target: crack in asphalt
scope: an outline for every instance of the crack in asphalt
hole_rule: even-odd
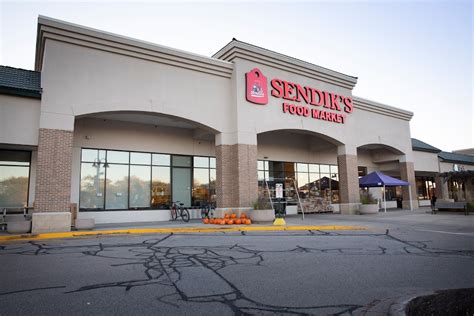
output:
[[[248,296],[221,271],[225,268],[236,265],[243,266],[258,266],[265,267],[265,255],[275,253],[308,253],[350,255],[387,255],[389,249],[381,246],[371,249],[355,247],[320,248],[297,245],[293,249],[277,250],[267,250],[255,249],[236,243],[229,245],[205,246],[165,246],[164,242],[180,234],[169,234],[161,238],[148,239],[140,242],[113,244],[98,243],[61,246],[31,241],[20,246],[0,246],[0,255],[31,255],[35,256],[79,254],[86,256],[116,260],[125,260],[125,263],[113,263],[110,267],[137,266],[142,268],[143,277],[115,282],[89,284],[63,293],[68,294],[111,288],[123,288],[126,292],[138,287],[159,285],[172,289],[172,294],[157,295],[157,301],[178,308],[183,303],[214,303],[223,304],[235,314],[249,315],[267,313],[274,313],[292,315],[301,315],[320,314],[323,310],[332,315],[351,315],[365,306],[355,304],[288,306],[266,304]],[[239,233],[231,236],[265,236],[304,236],[313,238],[324,237],[355,237],[366,236],[386,239],[400,244],[399,255],[460,256],[474,259],[474,251],[429,248],[428,241],[408,241],[391,235],[388,230],[384,234],[327,232],[318,230],[281,235],[277,234]],[[227,289],[221,293],[213,293],[193,296],[182,284],[191,281],[183,275],[190,268],[202,268],[220,283],[219,287]],[[0,293],[0,296],[36,291],[65,288],[66,286],[49,287],[29,289]],[[125,250],[125,255],[116,255],[113,251]],[[378,301],[374,300],[365,307]]]

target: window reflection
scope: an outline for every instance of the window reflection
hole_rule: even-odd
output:
[[[129,165],[121,165],[111,164],[107,170],[106,191],[106,209],[128,209],[128,179]]]
[[[150,190],[151,178],[151,166],[140,166],[130,165],[130,208],[150,207],[151,200],[150,198],[151,194]]]
[[[169,208],[171,200],[171,189],[170,181],[171,183],[170,171],[170,167],[157,167],[153,166],[152,169],[152,191],[151,206],[154,208]]]
[[[193,185],[193,189],[192,204],[197,206],[206,205],[209,201],[209,169],[194,168],[194,172]]]
[[[92,166],[92,163],[82,163],[81,168],[81,190],[80,199],[79,203],[81,208],[94,209],[103,209],[104,207],[105,168],[101,165],[102,166]]]
[[[29,169],[31,153],[30,152],[20,151],[0,150],[0,205],[5,206],[11,206],[13,207],[24,206],[28,204]]]
[[[183,168],[187,170],[189,175],[174,183],[175,187],[189,190],[189,198],[192,194],[192,204],[189,200],[187,205],[198,206],[211,202],[215,204],[216,194],[216,157],[206,157],[134,152],[112,150],[82,149],[81,156],[81,183],[79,203],[81,209],[100,209],[111,210],[148,208],[159,209],[166,209],[170,207],[172,196],[172,176],[171,168],[179,172]],[[193,178],[190,177],[193,171]]]

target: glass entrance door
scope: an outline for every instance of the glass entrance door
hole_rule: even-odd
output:
[[[191,168],[183,168],[175,167],[172,171],[172,201],[179,201],[187,207],[191,206]]]

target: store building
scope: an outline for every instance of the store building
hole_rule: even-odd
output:
[[[408,208],[411,189],[412,205],[418,206],[417,176],[423,181],[439,172],[438,153],[417,150],[412,145],[409,122],[414,113],[351,95],[357,78],[242,42],[233,40],[210,58],[88,28],[45,17],[39,17],[38,24],[35,71],[0,67],[0,165],[4,192],[0,192],[4,204],[34,203],[34,211],[53,221],[56,213],[68,211],[72,202],[79,206],[78,218],[94,218],[97,223],[130,222],[168,220],[170,200],[179,200],[192,207],[198,207],[204,203],[215,202],[218,208],[250,208],[268,182],[283,181],[288,200],[292,199],[291,187],[294,182],[303,197],[313,191],[334,205],[335,211],[347,214],[355,213],[359,206],[358,176],[376,169],[409,182],[411,187],[397,188],[390,195],[403,198],[403,205]],[[9,189],[16,194],[5,194]]]

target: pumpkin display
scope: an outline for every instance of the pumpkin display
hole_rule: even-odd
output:
[[[231,219],[229,219],[227,223],[229,225],[233,225],[234,223],[235,222]]]
[[[235,224],[240,225],[242,222],[242,220],[240,219],[236,219],[235,222]]]
[[[233,219],[234,219],[238,216],[234,213],[232,213],[230,217]]]

